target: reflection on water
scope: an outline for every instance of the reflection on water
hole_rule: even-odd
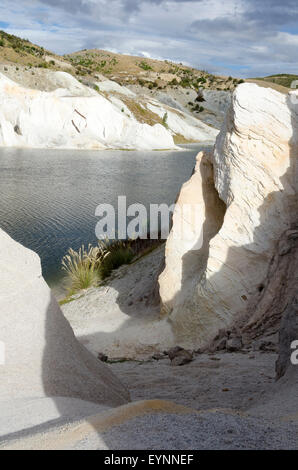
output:
[[[205,147],[198,144],[189,146],[183,151],[144,152],[138,151],[129,152],[121,151],[39,150],[0,149],[0,227],[21,243],[37,252],[41,257],[44,276],[49,284],[53,285],[61,275],[60,269],[61,259],[70,247],[77,249],[81,244],[96,243],[95,227],[98,220],[95,216],[95,209],[99,203],[108,203],[117,206],[118,195],[127,195],[127,204],[141,203],[148,207],[150,203],[173,203],[182,183],[188,179],[193,168],[197,151]]]

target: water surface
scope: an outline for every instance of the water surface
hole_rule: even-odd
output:
[[[196,144],[179,151],[146,152],[142,151],[105,151],[0,149],[0,227],[15,239],[27,247],[37,252],[41,257],[44,277],[51,286],[55,285],[61,277],[61,260],[69,248],[77,249],[83,244],[96,243],[95,227],[98,220],[95,216],[95,208],[102,203],[117,205],[118,195],[126,195],[128,204],[141,203],[148,207],[150,203],[173,203],[182,184],[190,177],[198,150],[206,147]]]

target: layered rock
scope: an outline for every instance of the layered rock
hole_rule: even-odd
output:
[[[64,72],[47,72],[44,78],[48,85],[44,87],[47,91],[25,88],[13,81],[3,74],[0,74],[0,146],[5,146],[42,148],[131,149],[177,149],[172,136],[179,131],[185,138],[205,141],[214,140],[218,132],[200,121],[187,115],[178,116],[173,113],[173,129],[161,124],[165,111],[160,103],[155,102],[156,113],[152,115],[149,109],[131,91],[112,82],[106,80],[100,83],[91,83],[87,86],[83,85],[70,75]],[[138,118],[125,103],[127,99],[131,100],[131,107],[136,109],[136,113],[147,116],[149,124],[145,121],[139,122]]]
[[[182,188],[173,221],[173,229],[166,247],[166,267],[160,278],[160,290],[163,313],[167,315],[180,345],[190,347],[199,347],[208,343],[221,329],[249,323],[254,313],[261,318],[264,312],[252,312],[249,308],[264,289],[273,257],[282,234],[292,229],[297,221],[297,178],[298,132],[297,97],[294,92],[287,96],[270,89],[266,89],[250,84],[242,84],[234,93],[232,103],[212,154],[199,155],[194,175]],[[192,240],[191,244],[174,236],[181,223],[181,207],[187,202],[198,216],[188,220],[182,217],[182,221]]]
[[[129,395],[125,388],[109,370],[93,356],[77,341],[69,324],[63,315],[49,288],[42,277],[39,256],[15,242],[0,229],[0,339],[5,348],[5,361],[0,367],[0,402],[31,397],[69,397],[88,401],[108,406],[114,406],[126,403],[129,399]]]
[[[107,99],[98,93],[79,84],[75,86],[72,79],[71,88],[59,88],[51,92],[45,92],[23,88],[1,74],[0,79],[0,103],[1,107],[0,122],[0,146],[13,146],[43,148],[95,148],[99,149],[110,148],[138,148],[142,149],[163,148],[175,148],[171,134],[160,124],[153,126],[142,124],[127,116]]]

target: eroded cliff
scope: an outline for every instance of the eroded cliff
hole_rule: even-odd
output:
[[[188,347],[203,347],[223,328],[243,327],[258,320],[261,324],[266,315],[266,304],[259,312],[257,302],[268,281],[268,276],[273,279],[272,263],[279,241],[284,233],[291,234],[297,222],[297,182],[298,129],[297,92],[283,95],[273,90],[260,88],[255,85],[245,84],[237,87],[223,127],[217,139],[213,153],[199,155],[194,175],[182,188],[173,220],[173,229],[166,247],[166,267],[159,280],[163,314],[167,315],[174,331],[177,342]],[[183,219],[184,226],[191,235],[192,245],[174,236],[181,223],[181,208],[186,203],[192,205],[194,214],[200,212],[196,222]],[[275,281],[274,299],[280,294],[286,304],[286,293],[282,294],[282,285]],[[282,310],[275,314],[280,319]]]

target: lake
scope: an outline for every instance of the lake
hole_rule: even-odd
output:
[[[194,165],[197,152],[208,147],[197,144],[185,146],[181,151],[102,151],[14,149],[8,148],[0,148],[0,227],[16,240],[39,254],[42,261],[43,274],[50,287],[56,287],[62,277],[61,268],[61,260],[70,247],[77,249],[83,244],[96,243],[95,226],[99,219],[95,215],[95,209],[99,204],[108,203],[117,206],[118,195],[126,195],[128,204],[141,203],[148,207],[150,203],[173,203],[181,186],[191,175]]]

